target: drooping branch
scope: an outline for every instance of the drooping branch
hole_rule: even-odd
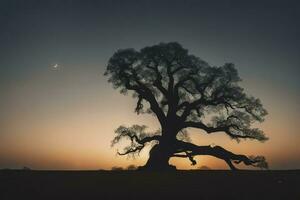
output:
[[[194,144],[181,141],[178,141],[177,145],[178,149],[178,151],[185,152],[189,152],[188,154],[184,155],[173,155],[176,157],[185,157],[183,156],[190,158],[191,156],[202,155],[208,155],[216,157],[225,161],[233,171],[237,168],[231,163],[233,162],[236,164],[243,163],[248,166],[250,165],[256,167],[264,168],[268,168],[267,162],[263,156],[255,156],[257,157],[251,156],[247,157],[247,156],[239,154],[235,154],[219,146],[199,146]]]
[[[195,159],[194,158],[194,154],[193,156],[190,152],[186,151],[187,152],[183,152],[186,154],[178,154],[176,153],[172,155],[172,157],[176,157],[187,158],[190,160],[191,164],[192,165],[196,165],[197,163]]]
[[[153,133],[145,132],[146,126],[132,125],[134,126],[130,127],[121,126],[114,132],[118,135],[112,140],[111,145],[113,146],[118,143],[121,139],[126,138],[130,140],[130,145],[126,147],[124,152],[122,153],[118,152],[119,155],[125,155],[133,153],[138,153],[145,147],[147,143],[149,143],[153,141],[159,141],[161,137],[158,131]]]
[[[138,98],[137,104],[135,110],[135,111],[138,115],[143,108],[143,102],[142,104],[143,99],[141,95],[139,95]]]
[[[139,145],[141,146],[133,147],[127,147],[125,148],[125,152],[121,153],[118,151],[117,154],[121,156],[126,155],[137,153],[138,153],[146,146],[144,145]]]

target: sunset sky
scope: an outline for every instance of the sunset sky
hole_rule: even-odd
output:
[[[227,62],[234,62],[243,81],[241,84],[249,94],[260,98],[269,113],[264,123],[254,125],[263,128],[270,140],[264,143],[256,141],[242,141],[238,143],[222,133],[208,135],[198,130],[189,130],[194,143],[203,145],[212,144],[220,145],[234,152],[249,155],[265,155],[272,169],[283,169],[300,168],[300,134],[299,130],[300,118],[300,4],[295,1],[210,1],[175,0],[171,1],[139,1],[109,0],[105,1],[73,0],[50,1],[1,0],[0,5],[0,144],[0,168],[21,168],[25,166],[35,169],[109,169],[113,166],[125,167],[130,164],[141,165],[147,160],[147,151],[143,151],[140,157],[134,160],[124,157],[116,156],[116,151],[122,147],[111,148],[110,143],[114,136],[114,130],[120,125],[147,124],[152,131],[160,127],[154,116],[134,114],[135,102],[130,95],[124,96],[112,88],[103,75],[109,58],[117,49],[130,47],[138,49],[161,42],[177,41],[195,55],[206,61],[213,66],[219,66]],[[170,160],[180,169],[196,168],[205,165],[215,169],[228,169],[223,161],[211,157],[199,156],[197,165],[192,168],[188,160],[180,159]]]

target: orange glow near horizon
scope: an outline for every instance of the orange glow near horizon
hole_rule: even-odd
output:
[[[92,79],[96,82],[92,87],[88,85],[80,86],[77,90],[70,86],[76,81],[76,76],[60,82],[57,88],[52,88],[49,94],[49,86],[52,80],[44,77],[36,79],[17,85],[10,91],[11,98],[10,105],[12,109],[2,121],[1,128],[3,133],[0,140],[0,167],[20,168],[26,166],[36,169],[81,169],[85,170],[108,169],[114,166],[120,166],[125,167],[131,164],[142,165],[147,161],[147,151],[142,151],[141,156],[134,159],[130,159],[116,155],[117,148],[121,149],[121,145],[111,149],[110,143],[114,135],[114,131],[119,125],[146,124],[151,129],[156,129],[158,125],[154,117],[145,115],[136,115],[133,111],[135,102],[130,95],[126,96],[121,95],[110,87],[106,80],[96,81],[99,77],[95,75]],[[298,157],[300,150],[298,143],[300,139],[296,126],[300,115],[287,105],[284,109],[280,95],[285,95],[271,89],[266,95],[263,89],[250,82],[244,88],[249,88],[251,93],[260,98],[269,112],[266,121],[259,125],[271,139],[264,143],[249,140],[238,143],[231,140],[222,133],[216,133],[209,135],[195,129],[190,130],[193,142],[200,145],[207,145],[211,144],[220,145],[234,152],[249,155],[265,155],[272,169],[287,169],[296,166],[300,166],[300,162]],[[175,165],[180,169],[195,169],[202,166],[207,166],[213,169],[228,169],[223,161],[209,156],[197,156],[198,164],[192,167],[187,159],[178,158],[171,159],[170,163]],[[296,105],[291,98],[290,103]]]

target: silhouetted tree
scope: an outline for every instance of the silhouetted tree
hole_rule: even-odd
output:
[[[219,67],[211,66],[206,62],[191,54],[178,43],[171,43],[164,43],[144,48],[139,51],[132,49],[118,50],[109,60],[105,74],[116,90],[118,88],[122,94],[132,93],[133,97],[137,99],[135,111],[137,114],[144,113],[151,113],[156,116],[160,124],[160,130],[153,132],[146,132],[146,126],[134,125],[130,127],[121,126],[115,131],[117,135],[112,141],[112,145],[116,144],[123,138],[127,138],[132,142],[119,155],[137,154],[148,144],[152,144],[147,163],[141,168],[157,170],[174,169],[168,162],[171,157],[179,157],[188,158],[193,165],[197,164],[194,155],[210,155],[224,160],[232,170],[236,169],[233,163],[237,164],[242,162],[246,165],[261,167],[267,167],[264,156],[246,156],[233,153],[219,146],[199,146],[190,142],[187,132],[187,128],[194,128],[203,130],[208,134],[223,132],[236,141],[243,139],[254,139],[262,142],[268,139],[263,132],[257,128],[250,128],[253,122],[262,122],[267,112],[263,107],[260,100],[244,93],[243,89],[238,84],[241,80],[236,69],[232,63],[227,63]]]

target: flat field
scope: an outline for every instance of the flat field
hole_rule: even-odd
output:
[[[211,170],[164,172],[119,171],[46,171],[24,170],[0,170],[0,200],[24,199],[29,200],[38,199],[42,200],[49,199],[62,199],[66,200],[83,199],[116,199],[120,200],[147,199],[154,199],[158,200],[163,199],[179,199],[183,200],[190,199],[204,200],[219,199],[242,200],[255,200],[259,199],[272,200],[300,200],[300,170],[274,171],[227,171]]]

